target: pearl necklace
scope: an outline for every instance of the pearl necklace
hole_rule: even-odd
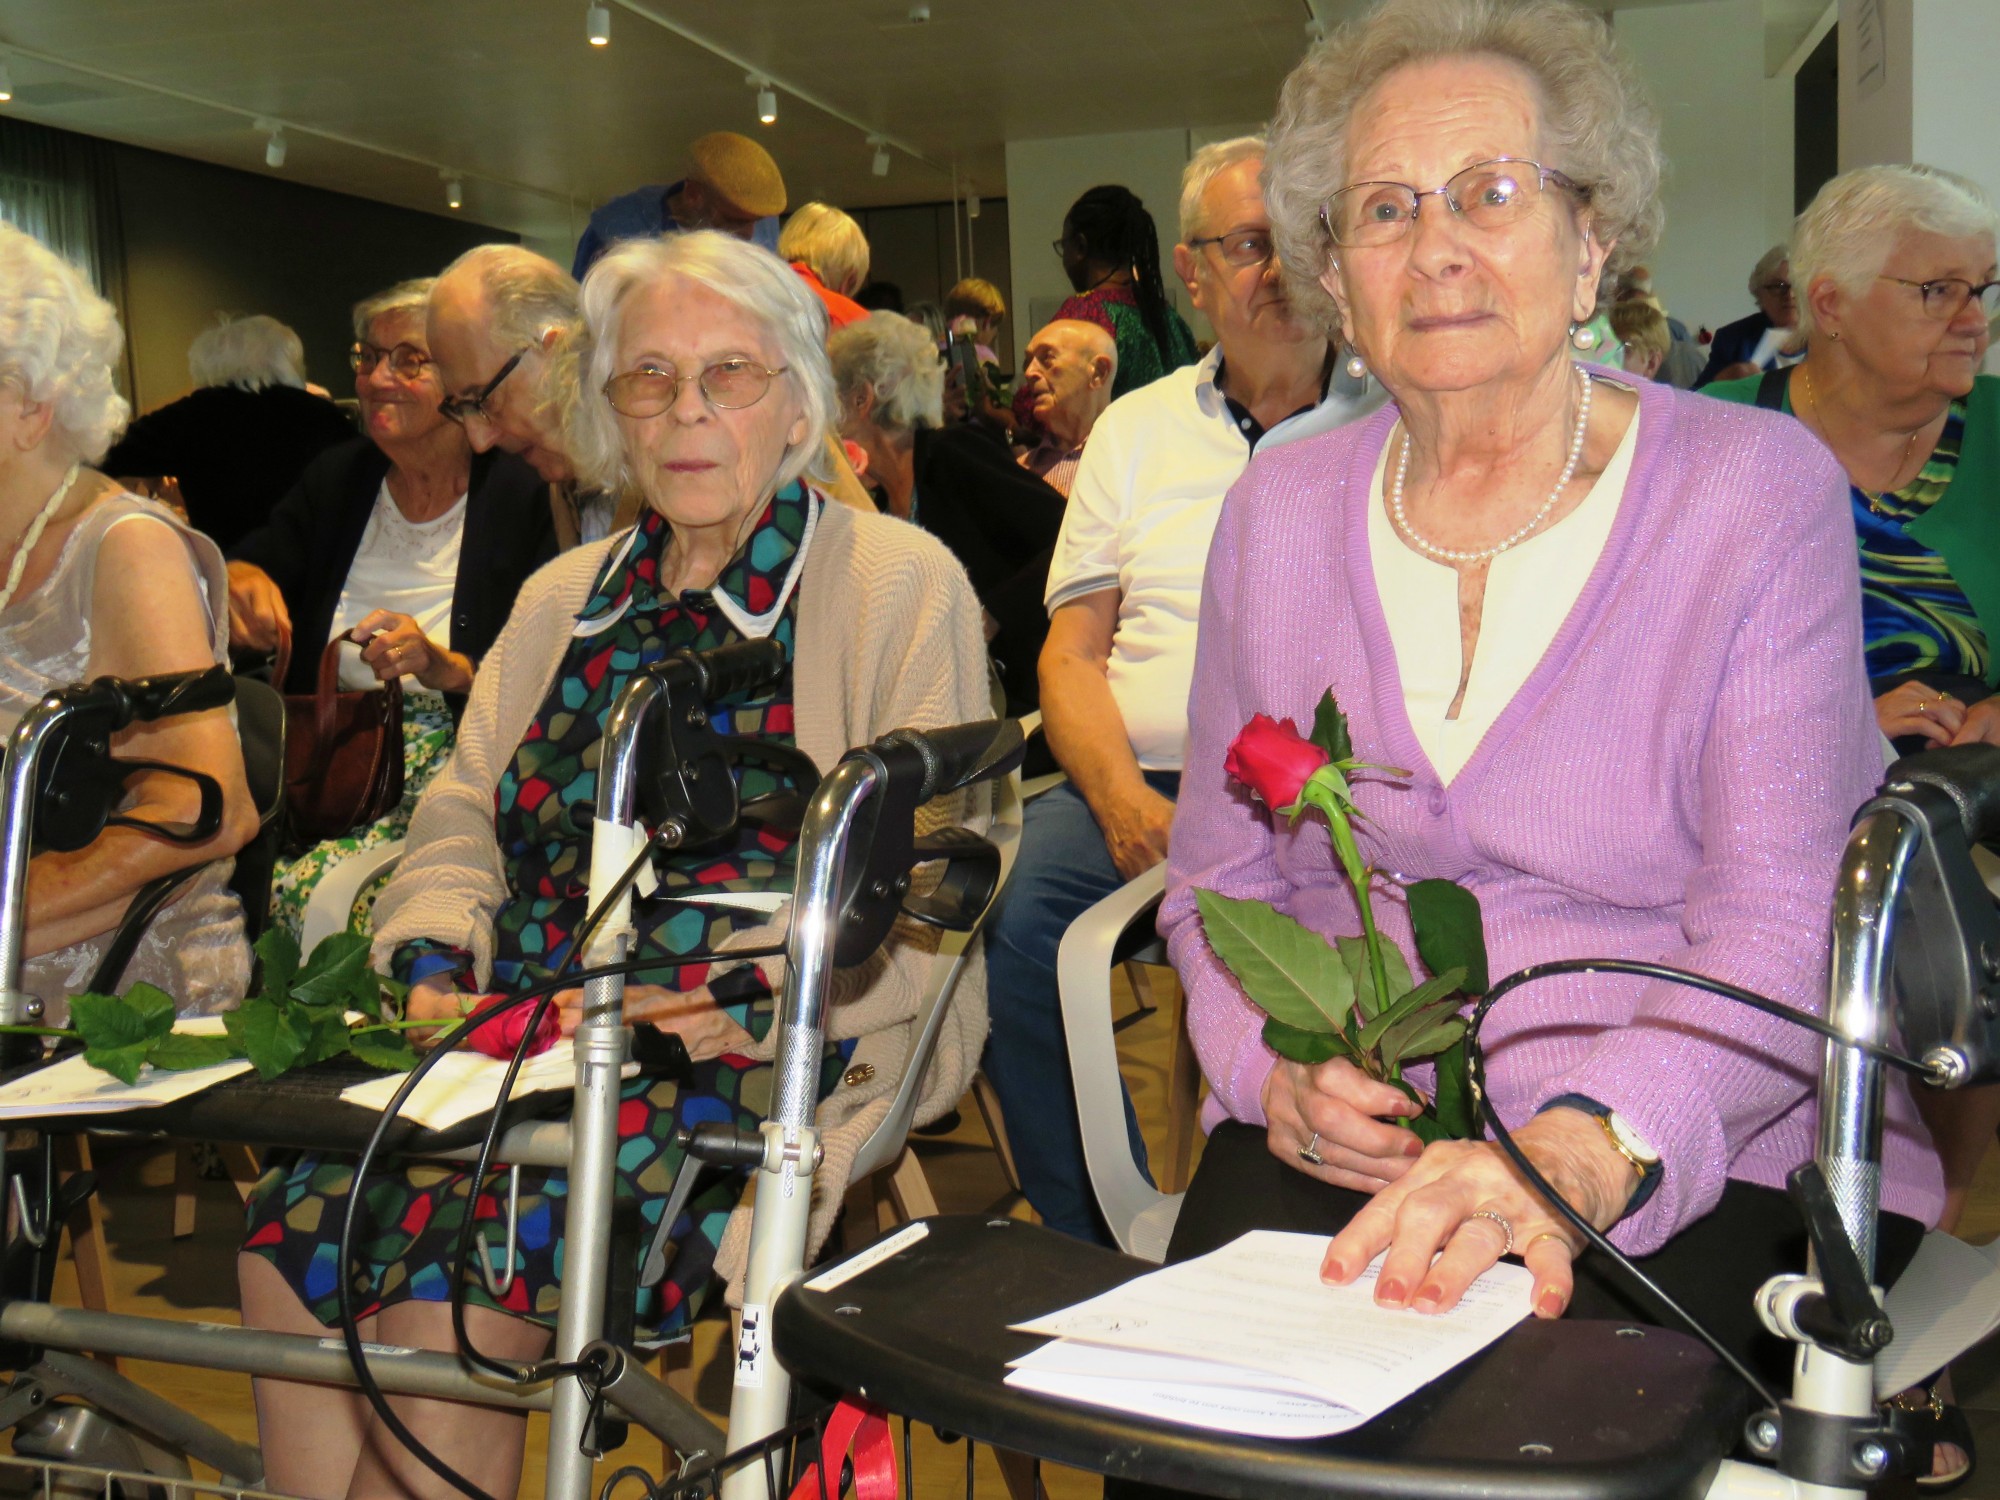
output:
[[[1474,563],[1487,561],[1516,546],[1536,531],[1556,506],[1574,475],[1582,455],[1591,403],[1592,379],[1579,369],[1582,389],[1578,414],[1565,465],[1549,497],[1529,521],[1496,544],[1476,551],[1441,547],[1415,531],[1405,516],[1404,493],[1412,443],[1406,430],[1389,497],[1390,514],[1397,530],[1421,552],[1444,563]]]
[[[63,504],[80,473],[80,465],[72,464],[51,496],[31,522],[16,547],[4,586],[0,588],[0,611],[4,611],[11,603],[25,570],[28,559],[40,539],[47,524]]]

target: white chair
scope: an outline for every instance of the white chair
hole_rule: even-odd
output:
[[[302,923],[300,950],[309,955],[321,939],[347,930],[354,903],[381,872],[397,863],[404,849],[404,840],[397,839],[366,849],[334,864],[320,879],[308,900]]]
[[[1185,1193],[1164,1193],[1147,1180],[1132,1158],[1123,1108],[1123,1095],[1112,1022],[1111,973],[1117,961],[1165,962],[1164,946],[1155,934],[1138,949],[1120,953],[1130,934],[1143,923],[1150,930],[1164,892],[1165,864],[1154,867],[1088,909],[1070,925],[1058,948],[1057,971],[1063,1018],[1087,1170],[1098,1204],[1121,1251],[1162,1262]]]

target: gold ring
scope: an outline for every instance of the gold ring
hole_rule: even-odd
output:
[[[1504,1256],[1513,1253],[1515,1237],[1512,1223],[1497,1211],[1482,1208],[1473,1212],[1466,1221],[1468,1225],[1472,1220],[1481,1219],[1489,1220],[1501,1228],[1505,1236],[1505,1244],[1500,1254]]]
[[[1574,1254],[1574,1249],[1570,1246],[1565,1236],[1555,1231],[1542,1231],[1531,1237],[1522,1248],[1523,1257],[1537,1243],[1543,1238],[1554,1239],[1561,1243]]]

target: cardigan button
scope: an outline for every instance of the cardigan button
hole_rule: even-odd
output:
[[[858,1086],[871,1080],[876,1073],[873,1064],[861,1063],[847,1069],[843,1076],[843,1082],[848,1086]]]
[[[1433,816],[1443,817],[1448,811],[1448,799],[1446,791],[1441,786],[1432,788],[1428,802],[1429,810]]]

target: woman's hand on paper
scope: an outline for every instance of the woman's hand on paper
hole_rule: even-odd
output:
[[[1373,1194],[1402,1178],[1416,1163],[1423,1145],[1414,1133],[1378,1117],[1418,1114],[1420,1105],[1394,1087],[1371,1078],[1343,1058],[1311,1066],[1280,1059],[1267,1076],[1262,1093],[1269,1149],[1280,1161],[1331,1185]],[[1323,1160],[1317,1165],[1300,1154],[1308,1146]]]
[[[624,993],[623,1015],[628,1023],[646,1022],[680,1037],[694,1061],[704,1061],[728,1053],[744,1053],[754,1046],[754,1039],[716,1003],[705,985],[686,992],[651,984],[628,984]],[[583,990],[568,989],[557,992],[558,1017],[562,1036],[573,1035],[583,1016]]]
[[[1439,1141],[1427,1146],[1408,1172],[1374,1196],[1329,1246],[1322,1268],[1323,1279],[1338,1286],[1353,1282],[1382,1250],[1389,1251],[1376,1279],[1376,1304],[1436,1313],[1454,1308],[1469,1284],[1507,1253],[1517,1254],[1535,1277],[1533,1311],[1542,1318],[1559,1317],[1574,1294],[1572,1264],[1582,1242],[1576,1230],[1531,1189],[1499,1146],[1484,1141]],[[1612,1148],[1596,1119],[1578,1110],[1557,1107],[1544,1112],[1514,1132],[1515,1141],[1551,1186],[1601,1230],[1618,1221],[1639,1182],[1629,1161]]]

